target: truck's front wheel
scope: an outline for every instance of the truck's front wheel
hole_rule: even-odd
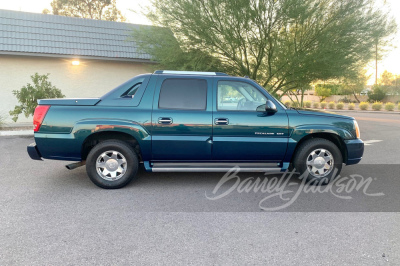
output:
[[[87,157],[86,164],[86,171],[93,183],[100,187],[108,189],[115,189],[123,187],[136,178],[138,169],[139,162],[137,154],[131,146],[123,141],[113,140],[109,140],[97,144],[90,152]]]
[[[293,165],[297,172],[311,184],[320,185],[326,185],[339,174],[342,168],[343,160],[342,155],[339,149],[335,144],[328,140],[320,138],[314,138],[302,143],[297,151],[293,161]]]

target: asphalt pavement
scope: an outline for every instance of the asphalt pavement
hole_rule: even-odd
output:
[[[268,211],[259,201],[266,197],[261,193],[240,193],[236,190],[223,198],[212,200],[213,192],[224,173],[147,173],[141,170],[141,178],[121,190],[103,190],[92,184],[86,175],[84,167],[69,171],[63,166],[68,162],[58,161],[31,161],[26,152],[26,145],[34,141],[32,137],[0,137],[0,241],[0,265],[86,265],[91,264],[114,265],[189,265],[400,265],[400,201],[396,193],[399,189],[400,141],[400,116],[395,114],[352,113],[340,113],[356,117],[361,129],[361,137],[368,144],[365,148],[365,155],[360,165],[343,167],[343,177],[355,174],[373,178],[367,193],[379,195],[375,197],[356,192],[347,194],[352,199],[336,197],[330,192],[302,193],[290,206],[274,211]],[[279,196],[267,200],[274,208],[285,203]],[[240,174],[241,179],[259,177],[260,174]],[[301,185],[298,183],[289,188],[295,191]],[[226,184],[228,189],[233,184]]]

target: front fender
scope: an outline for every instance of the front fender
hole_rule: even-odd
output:
[[[289,134],[289,138],[287,150],[285,157],[284,162],[290,162],[294,153],[298,143],[305,137],[314,134],[323,133],[332,134],[338,137],[343,140],[354,139],[354,137],[350,131],[344,128],[339,127],[332,125],[326,125],[311,124],[307,125],[301,125],[291,128]]]
[[[336,135],[343,139],[353,139],[354,137],[350,131],[346,129],[332,125],[320,125],[312,124],[310,125],[302,125],[291,128],[289,134],[290,138],[297,142],[301,140],[304,137],[310,134],[321,133],[327,133]]]

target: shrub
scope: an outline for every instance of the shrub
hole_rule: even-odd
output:
[[[359,106],[360,110],[367,110],[369,107],[369,103],[367,102],[360,102]]]
[[[385,88],[383,86],[379,85],[374,85],[372,91],[368,91],[368,101],[371,102],[377,102],[381,101],[385,98],[386,94]]]
[[[343,98],[338,101],[345,103],[351,103],[352,102],[351,99],[350,99],[346,97]]]
[[[342,110],[344,107],[344,103],[340,102],[336,104],[336,109]]]
[[[292,103],[292,107],[295,108],[299,108],[300,107],[300,103],[296,101]]]
[[[327,102],[322,102],[320,103],[321,107],[321,108],[325,109],[327,105]]]
[[[334,109],[335,107],[335,102],[331,101],[331,103],[330,101],[328,105],[329,109]]]
[[[51,83],[48,79],[49,74],[45,75],[40,75],[36,73],[30,77],[33,82],[33,86],[29,83],[25,86],[18,90],[13,90],[13,93],[17,98],[20,105],[15,106],[13,110],[9,112],[14,122],[18,121],[18,116],[22,113],[24,113],[25,117],[29,117],[29,115],[33,115],[35,109],[37,105],[37,99],[56,98],[61,98],[66,97],[60,92],[62,91],[51,85]]]
[[[349,103],[348,106],[349,111],[350,110],[354,110],[355,108],[355,104],[353,103]]]
[[[304,103],[303,103],[305,108],[311,108],[312,104],[312,102],[310,101],[304,101]]]
[[[320,105],[318,102],[314,102],[313,104],[313,108],[319,108],[319,104]]]
[[[385,110],[388,111],[393,111],[394,109],[394,103],[388,102],[385,104]]]
[[[291,101],[287,100],[289,101],[285,101],[284,104],[286,107],[290,107],[291,105]]]
[[[389,111],[393,111],[395,107],[395,104],[390,102],[387,102],[385,105],[385,110]]]
[[[374,102],[371,107],[372,107],[372,109],[376,111],[380,111],[382,108],[383,104],[380,102]]]
[[[400,111],[400,103],[398,103],[397,109]]]

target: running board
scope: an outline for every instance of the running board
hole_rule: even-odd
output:
[[[154,163],[150,170],[153,172],[227,172],[231,170],[235,167],[239,168],[241,172],[259,172],[278,173],[282,171],[283,168],[277,167],[277,163],[239,163],[235,164],[229,163]]]

